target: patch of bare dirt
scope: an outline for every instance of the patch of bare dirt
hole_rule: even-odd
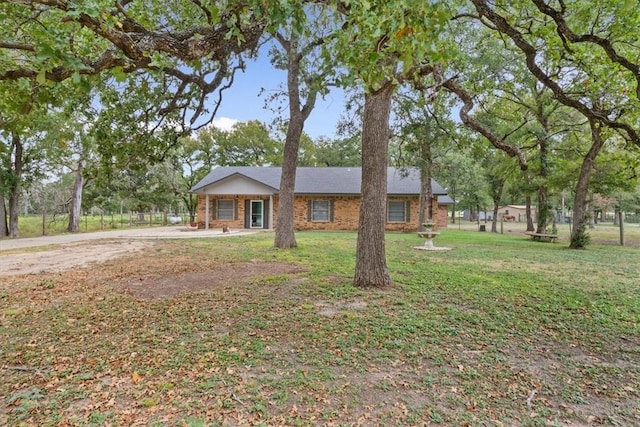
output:
[[[115,240],[111,241],[69,244],[63,245],[50,250],[38,251],[0,255],[0,277],[7,276],[51,272],[58,272],[77,267],[85,266],[92,263],[100,263],[115,258],[137,253],[149,247],[152,242],[137,240]]]
[[[115,289],[131,294],[137,298],[146,300],[170,298],[185,292],[200,291],[218,287],[242,284],[270,276],[294,274],[305,271],[302,267],[287,263],[275,262],[248,262],[244,263],[236,263],[224,264],[212,269],[201,271],[169,275],[150,275],[126,280],[114,285]]]
[[[331,317],[351,312],[355,312],[365,310],[369,305],[363,300],[358,299],[350,302],[335,302],[333,303],[325,301],[321,301],[315,304],[318,309],[318,314],[327,317]]]

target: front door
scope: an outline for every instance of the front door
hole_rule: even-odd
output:
[[[250,228],[263,228],[264,210],[264,200],[252,200],[250,203]]]

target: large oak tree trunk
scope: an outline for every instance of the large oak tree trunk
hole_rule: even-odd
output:
[[[294,194],[299,146],[300,139],[303,129],[303,120],[299,114],[292,116],[288,126],[284,150],[280,188],[278,202],[278,216],[275,233],[275,247],[284,249],[296,247],[297,243],[295,238],[294,225]]]
[[[544,135],[538,138],[539,159],[540,169],[538,174],[539,178],[539,182],[537,194],[537,210],[536,233],[547,233],[547,228],[552,219],[551,210],[548,199],[548,191],[547,184],[549,173],[549,137],[550,133],[549,116],[545,112],[542,100],[538,97],[537,102],[536,115],[537,119],[544,131]]]
[[[9,236],[8,225],[7,217],[6,202],[4,196],[0,195],[0,238]]]
[[[182,198],[189,213],[189,223],[192,223],[196,221],[197,211],[197,207],[198,197],[192,194],[188,194],[182,197]]]
[[[604,145],[604,141],[601,136],[600,129],[600,124],[590,118],[590,124],[592,141],[592,145],[589,151],[583,160],[576,186],[574,201],[573,218],[574,227],[571,234],[570,248],[575,249],[581,249],[585,248],[589,241],[589,237],[587,233],[587,228],[589,220],[588,209],[588,183],[595,160]]]
[[[289,120],[284,149],[278,202],[277,221],[275,232],[274,246],[283,249],[297,247],[294,225],[294,196],[299,146],[305,122],[314,107],[318,90],[310,89],[303,107],[300,92],[300,63],[303,57],[302,53],[298,52],[298,40],[296,36],[292,36],[291,40],[286,40],[281,34],[276,34],[276,38],[287,53],[287,84],[289,107]]]
[[[421,161],[420,176],[421,181],[419,231],[424,231],[423,223],[427,222],[434,222],[433,201],[433,193],[431,183],[433,164],[433,159],[431,149],[431,141],[425,138],[420,144]]]
[[[540,183],[537,194],[538,199],[537,204],[537,226],[536,233],[546,233],[550,220],[550,208],[548,200],[548,194],[546,183],[549,172],[548,161],[549,150],[547,140],[545,138],[538,140],[540,160],[540,172],[539,170]],[[540,121],[546,132],[548,126],[546,118],[541,116]]]
[[[424,226],[423,224],[432,219],[432,215],[429,201],[430,185],[427,184],[427,179],[423,170],[421,170],[421,187],[419,201],[419,215],[418,222],[419,220],[418,229],[420,231],[424,231]]]
[[[19,236],[18,218],[19,216],[19,194],[20,188],[17,186],[12,189],[12,191],[9,200],[9,237],[15,238]]]
[[[9,237],[18,237],[19,231],[18,227],[19,205],[22,176],[23,166],[23,152],[24,148],[22,142],[17,134],[12,134],[12,149],[14,154],[13,171],[13,177],[12,184],[10,188],[9,203]]]
[[[534,226],[532,217],[531,206],[531,196],[527,194],[525,197],[525,206],[526,218],[527,226],[526,231],[531,232],[535,231],[534,230]]]
[[[71,197],[71,209],[69,215],[69,223],[67,228],[69,232],[78,232],[80,229],[80,219],[82,199],[82,194],[85,180],[84,173],[84,159],[79,159],[77,169],[75,172],[75,179]]]
[[[388,142],[390,133],[389,126],[389,121],[391,102],[395,87],[391,82],[387,82],[379,91],[366,94],[363,120],[361,205],[360,209],[356,256],[356,264],[354,286],[387,286],[392,283],[386,263],[385,244],[385,237],[387,181]]]
[[[550,221],[550,214],[549,216],[550,208],[548,203],[547,190],[546,185],[542,184],[538,187],[537,198],[537,224],[536,233],[541,233],[543,234],[547,232],[547,227]]]
[[[493,198],[493,210],[492,219],[491,232],[496,233],[497,233],[497,221],[498,215],[500,198]]]
[[[501,200],[504,189],[506,178],[502,177],[497,177],[492,174],[490,190],[493,206],[492,218],[491,225],[491,232],[497,233],[497,225],[499,205]],[[486,213],[485,218],[486,220]]]

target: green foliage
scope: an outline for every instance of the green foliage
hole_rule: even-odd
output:
[[[637,188],[640,183],[640,150],[635,147],[623,147],[612,144],[600,154],[596,160],[590,183],[590,187],[595,192],[604,196],[609,196],[624,192],[632,192]]]
[[[254,166],[277,165],[281,162],[282,143],[273,139],[265,125],[255,120],[244,123],[236,123],[230,131],[221,130],[212,126],[201,130],[195,138],[199,147],[196,153],[202,159],[207,158],[204,162],[209,169],[214,165],[225,166]]]
[[[358,0],[349,2],[348,12],[345,16],[345,24],[337,36],[335,48],[339,60],[349,71],[351,80],[361,81],[367,90],[377,90],[385,80],[394,80],[398,70],[408,72],[417,64],[429,61],[446,62],[456,52],[441,48],[448,40],[440,37],[444,31],[453,11],[450,2],[436,1],[427,2],[416,0],[395,0],[391,1],[373,0]]]
[[[336,167],[343,166],[357,166],[361,165],[361,137],[358,135],[347,138],[337,139],[320,138],[316,141],[315,156],[315,165],[320,166]]]
[[[53,90],[34,86],[25,81],[17,82],[0,81],[0,105],[4,108],[0,109],[0,185],[0,191],[6,198],[13,192],[28,191],[31,184],[43,178],[50,172],[58,167],[68,148],[68,129],[64,124],[69,117],[65,109],[65,87],[61,86]],[[72,90],[67,99],[74,99]],[[22,155],[17,154],[22,150]]]
[[[118,211],[122,208],[126,211],[147,211],[151,209],[172,212],[177,211],[179,200],[177,196],[182,190],[180,186],[180,171],[169,161],[150,165],[144,169],[132,169],[115,171],[111,174],[96,177],[90,180],[85,189],[85,196],[83,200],[83,207],[86,211],[94,206],[107,211]]]
[[[448,195],[456,201],[456,210],[463,210],[468,209],[474,212],[479,205],[481,209],[492,205],[488,184],[484,177],[483,171],[479,163],[475,161],[471,155],[463,150],[449,152],[437,159],[438,167],[434,175],[434,179],[440,183],[447,191]]]
[[[587,232],[585,227],[582,227],[582,230],[579,232],[573,233],[570,243],[570,247],[574,249],[585,249],[589,245],[591,241],[591,235]]]

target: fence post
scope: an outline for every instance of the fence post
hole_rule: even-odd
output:
[[[624,213],[621,209],[619,212],[619,219],[620,239],[620,244],[621,246],[625,246],[625,242],[624,225]]]

